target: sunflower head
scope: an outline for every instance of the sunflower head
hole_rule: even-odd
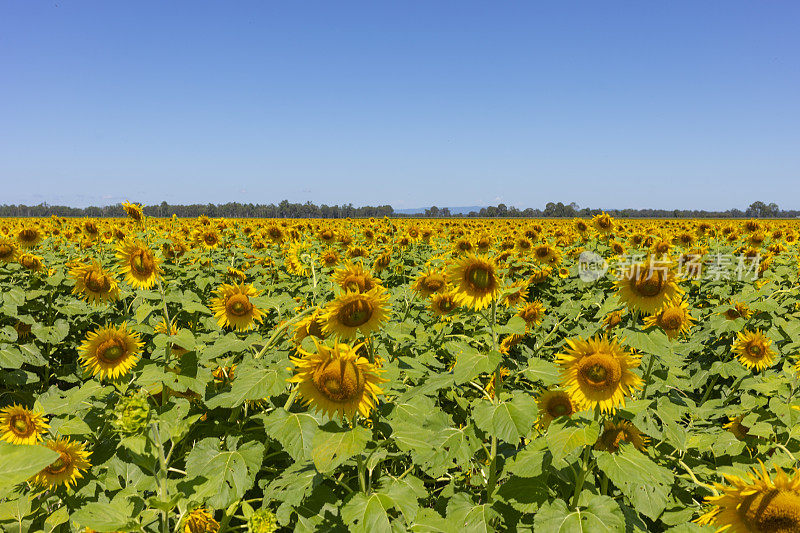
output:
[[[302,320],[296,323],[294,330],[293,340],[295,345],[299,346],[305,338],[311,336],[321,340],[327,338],[323,330],[324,323],[321,317],[321,309],[315,309],[312,314],[306,317]]]
[[[80,356],[81,364],[89,371],[103,379],[115,379],[125,375],[137,364],[143,344],[140,340],[138,334],[127,330],[127,324],[123,323],[119,326],[108,325],[88,334],[80,349]]]
[[[74,279],[75,283],[72,293],[95,305],[119,299],[119,291],[117,281],[111,273],[103,269],[97,261],[93,260],[92,262],[78,265],[74,268],[70,270],[70,275]]]
[[[17,234],[17,241],[20,247],[28,249],[33,248],[40,243],[43,238],[41,231],[35,227],[28,227],[20,230]]]
[[[260,294],[252,285],[238,284],[223,284],[216,290],[217,296],[211,300],[211,309],[214,313],[220,327],[235,329],[239,331],[246,331],[255,327],[255,322],[263,322],[263,313],[250,301],[250,297],[255,297]]]
[[[468,254],[457,260],[448,270],[448,280],[453,285],[456,298],[460,305],[478,310],[488,307],[500,292],[500,281],[496,266],[493,260],[485,256],[479,256]]]
[[[29,253],[24,253],[18,256],[18,261],[24,268],[33,272],[38,272],[44,270],[44,264],[42,258],[36,255]]]
[[[181,524],[181,531],[184,533],[216,533],[220,530],[220,525],[214,518],[213,512],[204,507],[199,507],[192,510],[185,515]]]
[[[119,269],[123,273],[125,281],[134,288],[148,289],[154,286],[161,278],[162,273],[158,260],[150,249],[143,243],[139,241],[124,241],[117,246],[116,254],[119,264]]]
[[[128,202],[123,202],[122,206],[126,214],[132,219],[137,222],[141,222],[143,220],[144,216],[142,208],[142,205],[137,204]]]
[[[754,468],[748,475],[748,479],[737,476],[724,475],[728,484],[715,484],[716,488],[722,494],[705,498],[705,503],[710,505],[709,510],[695,521],[701,524],[717,526],[717,531],[725,531],[731,533],[790,533],[800,531],[800,471],[796,470],[791,478],[777,466],[775,478],[771,478],[764,465],[760,462],[761,470]]]
[[[618,452],[622,442],[627,442],[633,445],[637,450],[642,451],[648,445],[649,438],[641,434],[640,430],[630,422],[626,420],[622,420],[616,423],[609,420],[605,420],[603,430],[594,446],[595,449],[614,453]]]
[[[359,332],[366,335],[379,329],[384,321],[388,320],[388,291],[381,286],[377,286],[371,290],[363,293],[349,292],[342,294],[328,304],[322,318],[324,322],[323,331],[326,335],[334,334],[343,339],[349,339],[353,337]]]
[[[563,390],[552,389],[544,392],[537,398],[538,410],[540,414],[539,425],[546,430],[554,419],[562,417],[569,417],[577,411],[577,407],[567,392]]]
[[[141,433],[147,426],[150,417],[151,411],[147,396],[144,390],[136,393],[124,396],[119,399],[115,407],[115,415],[112,420],[112,424],[116,431],[122,434],[134,434]]]
[[[18,248],[16,242],[5,237],[0,237],[0,262],[6,263],[15,261],[18,253]]]
[[[528,328],[534,327],[541,323],[542,321],[545,310],[543,304],[537,300],[527,304],[517,312],[517,316],[520,316],[525,321]]]
[[[444,292],[442,293],[437,293],[433,295],[430,301],[430,309],[434,315],[443,320],[450,320],[449,316],[459,305],[456,300],[455,296],[453,292]]]
[[[738,356],[741,363],[749,369],[754,369],[760,371],[774,364],[776,352],[770,348],[772,341],[765,336],[760,329],[753,331],[745,330],[737,334],[737,339],[733,347],[733,352]]]
[[[727,320],[734,320],[740,318],[746,319],[751,316],[752,312],[746,304],[742,302],[731,302],[731,307],[724,311],[723,314]]]
[[[19,405],[14,405],[0,409],[0,439],[8,442],[12,444],[23,445],[29,445],[36,444],[42,439],[43,435],[49,427],[43,415],[32,411]]]
[[[653,315],[662,309],[683,292],[677,285],[677,278],[670,264],[658,264],[652,259],[642,263],[636,264],[616,282],[618,295],[621,301],[634,311],[640,311]]]
[[[651,316],[645,317],[644,321],[646,327],[660,327],[671,340],[676,338],[680,335],[688,332],[691,325],[695,320],[688,312],[688,304],[679,300],[672,300],[662,310]]]
[[[273,533],[278,529],[279,525],[276,517],[270,509],[266,508],[263,508],[253,512],[248,521],[249,533]]]
[[[88,459],[90,452],[86,451],[84,443],[71,441],[68,437],[56,439],[51,439],[45,442],[44,446],[59,453],[59,457],[33,477],[31,481],[44,486],[55,487],[62,484],[67,486],[76,485],[78,479],[83,477],[82,472],[86,471],[91,465]]]
[[[338,414],[343,418],[347,417],[352,420],[357,411],[366,418],[382,391],[377,384],[387,381],[378,376],[381,370],[359,354],[359,349],[362,345],[351,346],[346,344],[340,344],[330,347],[313,339],[316,349],[313,353],[299,349],[300,357],[291,359],[295,366],[295,375],[287,381],[298,383],[298,391],[303,400],[315,409],[332,417]]]
[[[337,269],[333,276],[335,282],[339,285],[341,289],[347,292],[360,292],[358,293],[368,292],[380,284],[380,280],[376,279],[367,271],[363,267],[362,263],[347,263],[342,269]]]
[[[435,269],[430,269],[421,273],[414,282],[411,287],[413,291],[422,297],[428,298],[433,294],[445,291],[447,288],[447,282],[446,273]]]
[[[750,437],[749,432],[750,429],[741,423],[745,415],[740,415],[733,418],[729,418],[729,422],[722,427],[732,433],[737,440],[742,441],[746,441]]]
[[[562,368],[562,384],[568,391],[575,402],[583,409],[599,407],[602,412],[613,412],[619,405],[624,406],[624,398],[642,384],[642,379],[632,372],[632,368],[638,367],[640,361],[622,347],[616,339],[598,336],[587,340],[579,338],[567,340],[568,348],[564,353],[558,354],[558,362]]]
[[[528,292],[528,284],[525,282],[516,282],[506,290],[502,298],[502,302],[505,306],[510,308],[525,304]]]

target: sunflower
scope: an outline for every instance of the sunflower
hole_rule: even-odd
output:
[[[509,308],[526,303],[528,288],[528,284],[525,282],[516,282],[506,290],[501,300],[504,305]]]
[[[290,358],[295,367],[296,374],[288,382],[298,383],[298,390],[300,397],[317,411],[323,412],[331,418],[338,413],[342,417],[352,419],[357,411],[366,418],[375,406],[378,395],[383,393],[378,384],[387,380],[378,376],[381,370],[364,358],[359,356],[357,352],[361,345],[352,347],[345,344],[338,344],[332,348],[320,343],[315,339],[316,352],[309,352],[299,349],[301,358]]]
[[[567,340],[569,348],[565,353],[558,354],[558,362],[562,367],[562,384],[568,391],[575,402],[584,409],[599,407],[602,412],[613,412],[618,405],[624,406],[624,397],[630,394],[632,390],[640,387],[643,380],[629,369],[639,366],[640,360],[625,351],[615,338],[610,340],[603,335],[585,340],[579,338]]]
[[[127,331],[127,323],[123,323],[118,327],[108,325],[88,334],[80,348],[81,352],[80,357],[82,366],[92,371],[92,375],[97,375],[101,378],[114,379],[127,374],[135,365],[138,361],[143,344],[140,340],[138,333]]]
[[[446,292],[442,293],[437,293],[431,298],[430,305],[430,309],[432,313],[441,319],[445,320],[449,320],[448,315],[454,311],[459,305],[456,300],[453,292]]]
[[[31,445],[36,444],[41,440],[44,433],[49,427],[43,415],[39,413],[35,413],[19,405],[14,405],[0,409],[0,440],[4,440],[12,444],[21,445]]]
[[[371,290],[364,293],[347,292],[328,303],[322,318],[324,322],[323,331],[326,335],[335,334],[342,339],[348,339],[354,337],[359,331],[365,335],[377,330],[388,317],[388,292],[382,286],[377,286]]]
[[[525,335],[514,334],[510,334],[503,339],[499,345],[498,350],[501,354],[508,355],[511,349],[512,348],[520,343],[524,339]]]
[[[711,505],[710,509],[695,521],[700,524],[717,526],[717,531],[725,531],[729,533],[795,533],[800,530],[800,471],[796,470],[791,478],[781,469],[776,467],[776,478],[771,479],[763,463],[759,461],[761,468],[761,473],[754,467],[752,472],[748,472],[748,480],[738,476],[724,475],[729,485],[714,483],[721,495],[706,497],[705,503]]]
[[[696,320],[688,313],[688,303],[677,300],[671,302],[655,315],[648,316],[644,318],[645,327],[661,327],[669,339],[675,339],[680,335],[688,332],[692,324]]]
[[[137,222],[141,222],[144,216],[142,209],[142,205],[127,202],[123,202],[122,206],[126,214],[132,219]]]
[[[309,336],[315,337],[319,339],[325,339],[326,335],[323,331],[323,327],[324,323],[321,317],[321,311],[318,307],[308,316],[295,324],[294,329],[293,341],[298,347],[304,339]]]
[[[0,262],[11,262],[15,261],[17,256],[18,250],[16,242],[13,241],[5,237],[0,237]]]
[[[485,256],[477,256],[473,254],[469,254],[458,260],[448,269],[448,280],[454,286],[455,297],[459,304],[477,310],[487,307],[497,296],[500,290],[500,282],[494,261]]]
[[[615,223],[611,216],[606,213],[602,213],[593,217],[592,222],[593,227],[595,228],[597,232],[603,235],[606,235],[614,231]]]
[[[119,297],[119,291],[117,281],[111,273],[103,269],[101,265],[94,259],[91,263],[79,265],[70,270],[70,275],[74,278],[75,284],[72,293],[81,297],[87,301],[95,305],[111,301],[116,301]]]
[[[214,518],[213,513],[204,507],[198,507],[187,513],[183,519],[181,525],[181,531],[184,533],[215,533],[220,530],[220,525]]]
[[[528,284],[538,284],[542,283],[547,280],[553,271],[552,267],[548,266],[543,266],[545,267],[538,268],[533,271],[528,278]]]
[[[749,369],[754,369],[760,371],[774,364],[776,352],[770,348],[772,341],[764,336],[760,329],[755,331],[745,330],[737,334],[737,339],[733,347],[733,352],[738,356],[741,363]]]
[[[515,314],[521,317],[526,323],[526,328],[533,328],[542,322],[543,316],[545,311],[543,304],[537,300],[527,304]]]
[[[641,432],[637,427],[627,420],[622,420],[616,423],[609,420],[605,420],[603,430],[593,448],[600,451],[606,451],[614,453],[618,452],[622,442],[627,442],[632,444],[638,450],[642,452],[648,443],[649,438],[641,434]]]
[[[321,265],[329,267],[335,267],[339,263],[340,259],[338,252],[334,249],[330,248],[320,256]]]
[[[540,414],[539,424],[542,428],[547,429],[553,420],[560,417],[569,417],[577,411],[577,407],[566,391],[560,390],[553,389],[542,392],[537,399],[538,410]]]
[[[670,265],[657,265],[653,259],[635,265],[616,282],[618,298],[632,310],[651,314],[655,314],[666,306],[674,299],[684,291],[677,286],[676,276]]]
[[[285,253],[284,260],[284,266],[289,273],[296,276],[306,277],[310,276],[311,272],[301,256],[305,253],[305,247],[295,244],[290,246],[289,246]]]
[[[154,286],[161,277],[162,272],[157,259],[149,248],[144,244],[139,241],[124,241],[118,245],[116,252],[116,256],[119,262],[119,267],[124,276],[126,282],[134,288],[148,289]]]
[[[537,263],[551,265],[559,264],[561,261],[561,253],[559,249],[549,244],[545,243],[534,248],[533,255]]]
[[[733,418],[729,418],[729,422],[722,427],[732,433],[737,440],[742,441],[746,441],[748,437],[750,437],[749,433],[750,429],[742,424],[742,421],[745,415],[740,415]]]
[[[752,312],[746,304],[741,302],[731,302],[731,307],[722,313],[726,319],[730,320],[734,320],[738,318],[748,319],[751,316]]]
[[[415,280],[411,287],[413,291],[422,297],[426,298],[436,293],[445,291],[447,287],[447,282],[446,273],[435,269],[431,269],[422,272]]]
[[[193,237],[194,242],[206,249],[213,249],[220,245],[220,238],[218,233],[213,229],[201,229],[196,231]]]
[[[260,294],[252,285],[238,284],[223,284],[216,291],[217,297],[211,299],[211,308],[221,328],[229,328],[244,332],[256,326],[255,322],[261,323],[263,319],[263,313],[250,301],[250,297],[255,297]]]
[[[623,311],[617,310],[618,311],[609,312],[604,318],[602,323],[607,332],[612,329],[616,327],[621,323],[622,319]]]
[[[33,254],[28,253],[24,253],[19,256],[18,261],[23,267],[29,270],[34,272],[38,272],[44,269],[44,265],[41,257]]]
[[[42,234],[39,229],[35,227],[25,228],[17,232],[17,241],[20,247],[28,249],[33,248],[40,243],[43,238]]]
[[[59,453],[60,457],[33,477],[31,481],[44,486],[55,487],[60,484],[64,484],[68,487],[77,484],[77,479],[82,478],[82,472],[87,470],[91,465],[88,459],[91,452],[86,451],[84,443],[72,441],[67,437],[56,439],[51,439],[45,442],[44,446]]]
[[[359,292],[361,293],[370,291],[381,283],[378,279],[374,278],[368,271],[364,270],[363,265],[359,263],[348,263],[341,268],[336,270],[333,276],[334,281],[344,290],[348,292]]]

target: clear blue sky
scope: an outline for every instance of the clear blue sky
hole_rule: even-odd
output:
[[[540,208],[550,200],[592,207],[743,208],[756,199],[800,209],[800,2],[788,1],[477,2],[473,1],[270,2],[3,0],[0,11],[0,203],[53,203],[79,206],[112,204],[125,199],[146,203],[277,202],[281,200],[407,207],[505,204]]]

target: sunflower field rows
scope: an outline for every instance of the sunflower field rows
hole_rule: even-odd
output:
[[[294,220],[148,218],[136,204],[125,204],[127,219],[2,219],[0,230],[0,530],[20,532],[116,531],[210,533],[237,531],[410,531],[663,532],[800,532],[800,456],[798,223],[790,220],[616,220],[607,215],[575,220],[394,219]]]

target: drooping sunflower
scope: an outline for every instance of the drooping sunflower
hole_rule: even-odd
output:
[[[774,364],[776,352],[770,348],[772,341],[765,336],[760,329],[755,331],[745,330],[737,333],[737,339],[733,347],[733,352],[738,356],[741,363],[749,369],[754,369],[760,371]]]
[[[84,299],[88,302],[96,305],[110,301],[116,301],[119,297],[119,290],[117,281],[111,273],[107,271],[94,259],[91,263],[85,264],[80,264],[70,270],[70,275],[74,278],[75,284],[72,293]]]
[[[322,312],[318,307],[308,316],[295,324],[294,329],[293,341],[298,347],[305,338],[311,336],[322,340],[327,337],[323,331],[324,322],[322,319]]]
[[[4,262],[6,263],[15,261],[18,253],[18,250],[16,242],[5,237],[0,237],[0,262]]]
[[[729,422],[722,427],[727,430],[733,434],[736,439],[743,442],[747,440],[750,436],[749,434],[750,428],[749,428],[742,424],[742,421],[745,415],[739,415],[732,418],[729,417]]]
[[[689,314],[688,307],[688,303],[677,300],[671,302],[665,307],[654,315],[651,315],[644,318],[645,327],[660,327],[671,340],[676,338],[680,335],[688,332],[692,324],[696,320]]]
[[[256,297],[260,293],[251,285],[240,284],[223,284],[216,291],[217,297],[211,299],[211,308],[221,328],[229,328],[244,332],[254,327],[256,322],[262,323],[264,314],[250,301],[250,297]]]
[[[123,273],[125,281],[134,288],[148,289],[152,287],[161,279],[162,272],[158,260],[150,249],[142,242],[128,240],[119,244],[116,250],[116,256],[119,262],[119,269]]]
[[[352,419],[357,411],[366,418],[375,406],[378,395],[383,393],[378,384],[387,381],[379,376],[381,370],[357,353],[361,345],[351,347],[346,344],[338,344],[333,347],[326,346],[315,339],[316,352],[307,352],[300,349],[301,358],[290,358],[295,366],[296,375],[287,380],[298,384],[298,393],[305,403],[333,418],[337,413],[343,418]]]
[[[562,257],[561,251],[557,248],[547,243],[543,243],[535,247],[533,251],[533,256],[537,263],[548,265],[555,265],[560,264]]]
[[[366,335],[379,329],[384,321],[388,320],[388,291],[381,286],[376,286],[371,290],[364,293],[347,292],[329,302],[322,317],[324,322],[323,331],[326,335],[334,334],[343,339],[349,339],[353,337],[359,332]]]
[[[88,334],[80,349],[81,364],[88,370],[92,370],[92,375],[97,375],[101,378],[115,379],[128,373],[137,363],[143,343],[140,339],[138,333],[128,331],[127,324],[123,322],[119,327],[108,325]]]
[[[610,312],[604,317],[603,321],[603,325],[606,331],[610,331],[612,329],[616,327],[621,323],[622,319],[623,311],[619,310]]]
[[[306,252],[305,247],[299,244],[292,244],[286,249],[284,257],[284,265],[288,273],[296,276],[307,277],[311,275],[311,271],[302,257]]]
[[[567,392],[562,390],[553,389],[543,392],[537,399],[538,410],[540,414],[539,425],[546,430],[554,419],[561,417],[569,417],[577,411],[577,407],[572,400]]]
[[[17,234],[17,241],[20,247],[28,249],[33,248],[41,242],[43,238],[42,232],[37,227],[28,227],[20,230]]]
[[[503,338],[499,345],[498,350],[501,354],[508,355],[513,347],[517,345],[522,342],[526,335],[513,334],[509,334]]]
[[[796,470],[791,478],[781,469],[776,467],[776,476],[772,480],[764,465],[760,460],[761,473],[754,467],[752,472],[748,472],[748,479],[737,476],[723,474],[728,484],[714,483],[721,495],[706,497],[705,503],[711,505],[710,509],[695,521],[700,524],[716,526],[718,532],[724,531],[728,533],[794,533],[800,530],[800,471]]]
[[[40,413],[36,413],[17,404],[0,409],[0,439],[16,445],[30,445],[37,444],[43,437],[43,435],[49,427],[44,416]]]
[[[137,222],[141,222],[144,216],[142,208],[142,205],[137,204],[128,202],[123,202],[122,206],[127,215],[132,219]]]
[[[525,281],[515,283],[506,290],[502,298],[502,302],[507,308],[515,307],[524,303],[525,305],[528,291],[528,285]]]
[[[617,288],[617,294],[622,303],[626,304],[632,311],[641,311],[648,314],[655,314],[684,292],[677,284],[677,278],[672,267],[667,264],[657,264],[652,258],[650,260],[635,265],[616,282]]]
[[[436,293],[442,292],[447,289],[447,282],[446,273],[435,269],[429,269],[426,271],[421,272],[414,282],[411,287],[413,291],[425,299]]]
[[[722,313],[728,320],[734,320],[738,318],[748,319],[751,316],[752,312],[746,304],[742,302],[737,302],[733,301],[735,302],[731,302],[731,307]]]
[[[430,307],[431,312],[442,320],[450,320],[449,316],[459,305],[456,300],[453,292],[446,292],[442,293],[438,293],[434,294],[430,301]]]
[[[515,314],[521,317],[526,323],[526,327],[529,329],[534,327],[541,323],[542,321],[545,310],[543,304],[537,300],[527,304]]]
[[[86,451],[84,443],[71,440],[67,437],[56,439],[51,439],[45,442],[44,446],[59,453],[60,457],[33,477],[31,481],[43,486],[55,487],[62,483],[67,486],[76,485],[78,479],[83,477],[82,473],[92,466],[88,459],[91,452]]]
[[[28,253],[24,253],[19,255],[18,262],[25,268],[33,272],[38,272],[44,269],[44,265],[43,261],[41,257],[33,254]]]
[[[567,340],[568,348],[564,353],[558,354],[558,362],[562,367],[562,385],[569,393],[574,401],[583,409],[593,409],[598,406],[602,412],[614,412],[617,406],[624,406],[624,398],[641,385],[643,380],[630,370],[639,366],[640,360],[625,350],[615,338],[609,340],[606,336],[598,336],[585,340],[578,338]]]
[[[380,280],[372,276],[370,272],[364,269],[362,263],[349,263],[334,272],[333,277],[334,281],[345,291],[352,292],[367,292],[381,284]]]
[[[495,262],[486,256],[477,256],[473,254],[468,254],[453,263],[447,272],[448,280],[454,287],[454,295],[458,304],[477,310],[485,308],[491,304],[492,300],[496,298],[500,290],[500,281]]]
[[[648,445],[649,438],[643,435],[639,429],[628,420],[621,420],[616,423],[609,420],[605,420],[603,430],[593,448],[600,451],[606,451],[614,453],[618,452],[622,442],[627,442],[633,445],[637,450],[642,451]]]
[[[592,224],[596,231],[602,235],[607,235],[614,231],[615,224],[613,218],[605,212],[601,214],[597,215],[592,219]]]

